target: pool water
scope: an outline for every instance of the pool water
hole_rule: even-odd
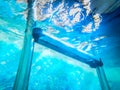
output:
[[[104,51],[108,49],[108,47],[112,40],[116,42],[120,42],[119,38],[108,37],[106,33],[107,32],[102,29],[105,27],[100,27],[101,23],[104,25],[104,20],[103,21],[103,24],[101,19],[105,19],[101,15],[97,13],[91,14],[90,11],[91,13],[90,3],[86,6],[85,2],[79,2],[79,0],[72,0],[74,1],[66,0],[43,0],[45,1],[40,0],[36,1],[33,6],[34,12],[34,22],[35,20],[33,27],[38,27],[42,29],[44,33],[45,33],[51,37],[55,37],[58,40],[64,44],[69,46],[81,52],[81,51],[85,53],[86,54],[94,56],[98,59],[101,55],[102,56]],[[88,65],[77,60],[73,58],[71,58],[44,46],[37,43],[35,43],[31,69],[28,90],[101,90],[100,84],[97,73],[95,68],[92,68]],[[21,54],[22,52],[21,51],[24,43],[23,43],[25,32],[27,20],[27,10],[28,12],[27,4],[26,0],[0,0],[0,9],[1,7],[0,14],[0,90],[12,90],[17,72]],[[109,47],[114,46],[119,45],[114,43]]]
[[[100,90],[100,86],[97,74],[95,69],[91,68],[87,65],[79,62],[78,61],[63,55],[59,53],[45,47],[38,44],[35,44],[35,51],[33,55],[33,59],[31,72],[29,84],[29,90],[37,90],[35,89],[44,90],[77,90],[81,89],[86,90],[93,90],[97,88],[97,90]],[[17,35],[12,33],[6,34],[8,32],[1,32],[2,36],[0,43],[0,47],[1,51],[0,56],[1,57],[0,62],[0,89],[3,90],[12,90],[13,85],[14,83],[17,70],[20,56],[22,47],[22,42],[23,38],[15,36]]]

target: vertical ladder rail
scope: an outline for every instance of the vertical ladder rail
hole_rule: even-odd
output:
[[[28,0],[28,11],[27,24],[25,34],[24,40],[23,47],[20,59],[17,73],[13,88],[13,90],[28,90],[28,86],[30,73],[32,61],[32,57],[34,48],[34,41],[32,35],[32,30],[34,21],[33,18],[33,4],[35,0]]]
[[[105,74],[104,70],[102,66],[98,66],[100,67],[96,67],[96,69],[100,83],[101,87],[102,90],[110,90],[110,88]]]

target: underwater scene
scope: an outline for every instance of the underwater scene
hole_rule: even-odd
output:
[[[107,2],[108,0],[97,0],[99,1],[91,0],[0,0],[0,90],[120,90],[120,85],[119,87],[120,79],[119,75],[120,73],[120,25],[120,1],[110,0],[112,2]]]

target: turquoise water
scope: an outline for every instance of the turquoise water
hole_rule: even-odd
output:
[[[85,3],[86,2],[79,2],[76,0],[71,1],[67,0],[46,0],[42,1],[42,0],[38,2],[35,2],[34,7],[34,17],[35,23],[34,27],[38,27],[42,29],[44,33],[45,33],[51,37],[55,36],[54,37],[58,40],[66,45],[70,46],[75,49],[83,52],[97,57],[98,59],[101,55],[102,57],[107,53],[102,53],[106,50],[117,45],[116,42],[119,42],[119,38],[107,36],[106,32],[108,32],[104,30],[104,27],[100,27],[100,25],[102,21],[102,17],[101,15],[97,13],[91,14],[90,11],[91,13],[90,2],[87,7]],[[35,43],[35,48],[33,56],[31,71],[30,75],[30,79],[28,87],[28,90],[101,90],[101,89],[97,74],[95,69],[90,67],[90,66],[83,63],[72,58],[66,56],[41,45]],[[0,90],[12,90],[15,79],[17,72],[18,67],[22,48],[24,43],[23,42],[26,26],[27,18],[26,20],[28,10],[26,1],[24,0],[0,0],[0,56]],[[113,87],[114,83],[110,85]],[[114,44],[111,44],[111,40],[112,42]],[[87,0],[86,3],[88,3]],[[108,75],[109,77],[109,72]]]
[[[80,90],[78,89],[87,90],[93,90],[97,88],[97,90],[100,90],[100,87],[98,78],[96,72],[96,70],[91,68],[87,65],[79,62],[61,54],[54,51],[43,46],[41,46],[37,44],[35,44],[35,52],[33,56],[32,70],[31,71],[29,86],[29,90]],[[12,90],[13,85],[15,78],[18,66],[20,56],[21,52],[22,42],[22,38],[18,37],[16,37],[16,35],[12,33],[6,34],[8,32],[2,32],[0,33],[6,37],[6,38],[2,38],[1,37],[0,46],[1,51],[0,56],[0,89],[3,90]],[[7,38],[7,42],[9,43],[6,43],[6,39]]]

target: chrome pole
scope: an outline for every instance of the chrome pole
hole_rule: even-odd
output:
[[[102,90],[110,90],[110,88],[105,74],[104,70],[102,66],[98,66],[100,67],[96,67],[96,69],[100,83],[101,87]]]
[[[20,59],[17,73],[13,88],[13,90],[28,90],[29,79],[31,67],[32,62],[32,58],[34,49],[34,41],[32,36],[33,24],[34,23],[33,16],[33,4],[35,0],[30,0],[26,1],[28,2],[28,11],[27,24],[25,34],[24,40],[23,47]]]

